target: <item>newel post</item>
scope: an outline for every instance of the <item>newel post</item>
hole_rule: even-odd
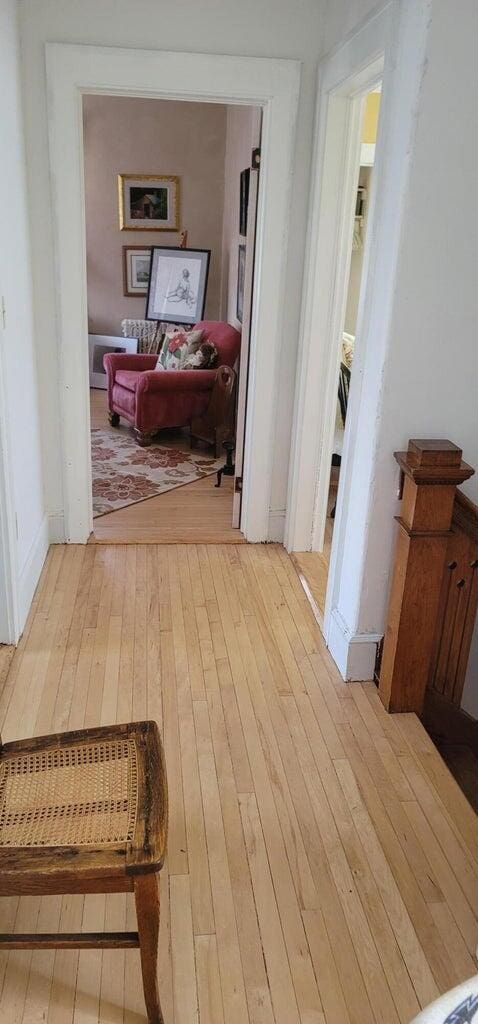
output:
[[[379,694],[388,711],[421,713],[433,649],[441,586],[451,525],[456,486],[471,476],[475,471],[462,460],[462,450],[448,440],[410,440],[407,452],[394,453],[401,470],[403,485],[401,515],[397,517],[398,527],[392,583],[380,673]]]

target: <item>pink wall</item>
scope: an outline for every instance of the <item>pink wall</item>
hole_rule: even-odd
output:
[[[240,324],[236,317],[237,278],[238,262],[238,248],[240,243],[245,244],[245,239],[239,233],[240,174],[245,168],[250,167],[252,148],[257,145],[260,137],[260,121],[261,113],[259,108],[232,105],[227,108],[227,124],[225,158],[224,210],[222,249],[223,270],[221,307],[223,319],[240,328]]]
[[[227,106],[217,104],[178,102],[125,97],[90,95],[83,99],[85,164],[86,230],[89,329],[90,333],[121,334],[120,325],[123,318],[140,318],[144,316],[145,298],[123,296],[122,246],[127,245],[179,245],[179,234],[175,232],[121,231],[119,227],[117,173],[174,174],[181,178],[181,229],[188,229],[188,246],[211,249],[211,261],[205,315],[211,319],[220,319],[222,243]]]

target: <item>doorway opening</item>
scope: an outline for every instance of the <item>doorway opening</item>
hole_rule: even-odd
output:
[[[329,433],[333,435],[332,451],[326,496],[326,512],[321,549],[293,553],[293,558],[320,625],[324,622],[332,544],[344,446],[349,394],[352,385],[357,329],[360,319],[362,288],[364,281],[364,258],[371,205],[372,188],[375,184],[374,166],[381,97],[381,86],[379,82],[364,96],[361,117],[360,146],[355,162],[355,201],[349,224],[348,270],[344,280],[344,299],[342,311],[342,328],[340,332],[337,357],[338,367],[334,377],[336,399],[333,406]]]
[[[91,443],[91,493],[94,542],[240,542],[240,501],[245,424],[258,182],[258,168],[251,157],[260,150],[261,107],[87,93],[82,97]]]

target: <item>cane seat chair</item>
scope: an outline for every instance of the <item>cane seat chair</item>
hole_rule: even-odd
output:
[[[162,745],[155,722],[141,722],[72,732],[0,744],[0,896],[134,892],[138,931],[108,933],[0,934],[0,949],[77,948],[124,948],[139,947],[148,1024],[162,1024],[157,978],[159,919],[158,873],[164,862],[167,833],[167,787]]]

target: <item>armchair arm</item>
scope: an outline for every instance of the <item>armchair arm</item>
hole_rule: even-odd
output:
[[[157,355],[119,353],[106,353],[103,358],[103,364],[107,374],[111,373],[114,377],[115,370],[129,370],[138,371],[153,370],[156,365],[158,357]]]
[[[168,392],[207,391],[211,390],[215,382],[217,370],[188,370],[148,371],[143,374],[137,386],[137,392]]]

